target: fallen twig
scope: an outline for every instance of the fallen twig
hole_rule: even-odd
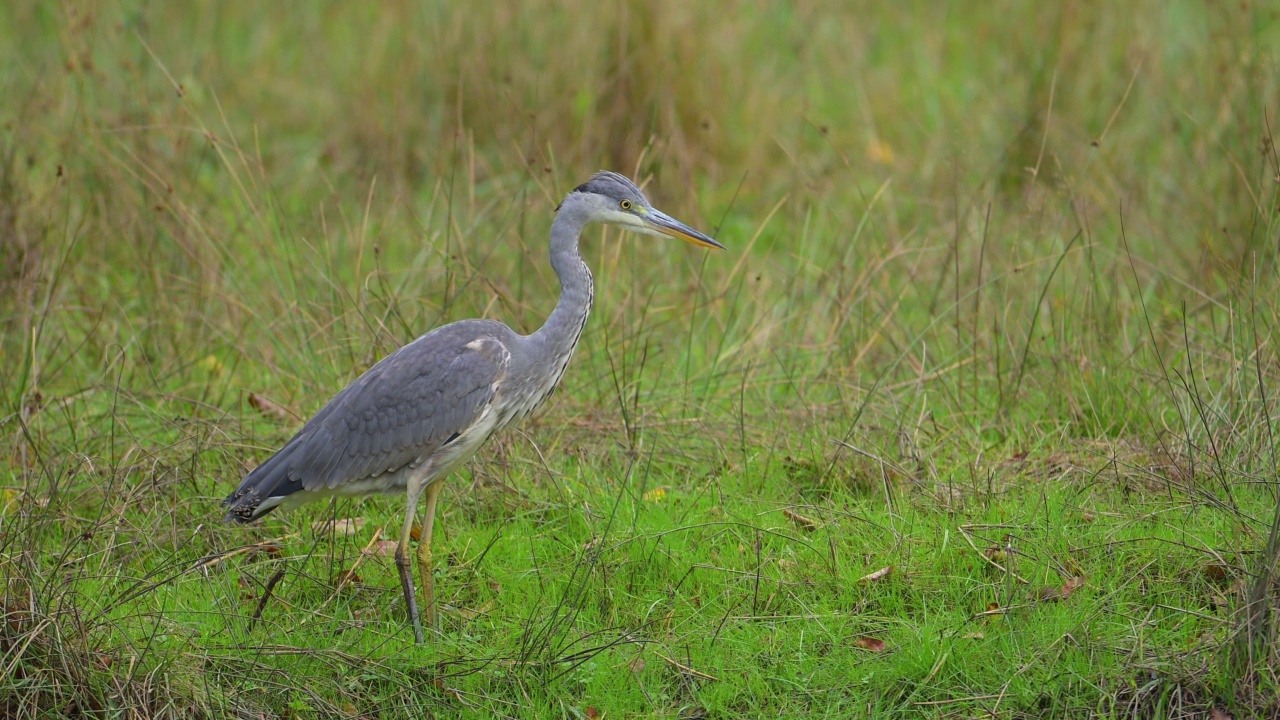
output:
[[[683,672],[702,679],[713,681],[718,681],[717,677],[698,671],[655,651],[656,655],[665,661]]]
[[[818,526],[817,522],[794,511],[788,508],[782,508],[782,514],[802,529],[810,532],[816,530]]]
[[[268,602],[277,583],[283,578],[286,568],[281,566],[272,576],[267,583],[263,594],[249,622],[249,628],[251,631],[258,620],[259,620]]]
[[[207,556],[197,561],[193,569],[204,568],[208,568],[229,558],[246,553],[279,544],[286,540],[296,537],[296,533],[292,533],[288,535],[259,542],[252,545],[240,547],[217,555]]]
[[[968,526],[959,526],[959,530],[966,541],[980,558],[999,570],[1003,573],[1010,575],[1023,584],[1030,584],[1027,580],[1014,573],[1011,572],[1002,565],[993,560],[977,548],[967,531]]]

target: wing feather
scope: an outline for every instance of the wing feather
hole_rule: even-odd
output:
[[[224,504],[232,506],[227,516],[242,520],[254,516],[253,509],[264,500],[285,491],[333,489],[347,482],[378,476],[423,461],[477,421],[494,396],[511,356],[502,338],[511,332],[500,324],[487,321],[466,321],[442,327],[425,335],[388,356],[339,393],[278,452],[249,474]]]

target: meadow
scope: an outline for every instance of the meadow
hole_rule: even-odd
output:
[[[1266,717],[1280,716],[1278,404],[1280,261],[1280,6],[1251,0],[1013,3],[782,2],[277,3],[112,1],[0,3],[0,717],[207,718]],[[546,260],[549,223],[562,196],[601,167],[636,177],[658,207],[719,239],[727,253],[599,229],[582,238],[596,281],[595,310],[559,391],[537,418],[491,442],[445,487],[434,539],[439,629],[415,646],[388,547],[404,514],[402,496],[317,504],[246,527],[221,523],[221,500],[332,395],[393,349],[445,321],[486,316],[531,333],[553,308],[559,285]]]

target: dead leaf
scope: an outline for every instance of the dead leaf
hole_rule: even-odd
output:
[[[8,488],[0,489],[0,515],[4,515],[11,507],[17,507],[19,503],[19,495],[18,491]]]
[[[868,142],[867,153],[871,161],[877,164],[886,166],[893,165],[895,155],[891,146],[882,140],[874,138]]]
[[[654,488],[642,494],[642,499],[651,502],[656,502],[662,500],[668,492],[666,486]]]
[[[356,572],[354,568],[340,571],[334,579],[334,585],[339,586],[355,583],[363,583],[362,578]]]
[[[332,534],[338,536],[351,536],[357,534],[367,521],[362,517],[356,518],[343,518],[332,520],[322,520],[313,522],[311,526],[313,532],[325,535]]]
[[[601,714],[597,708],[593,706],[589,706],[585,708],[585,715],[588,720],[598,720],[601,716]]]
[[[889,576],[894,571],[895,567],[894,565],[890,565],[862,577],[857,580],[858,583],[869,583],[881,580]]]
[[[1233,720],[1233,716],[1227,712],[1216,707],[1211,708],[1209,716],[1210,720]]]
[[[1231,575],[1229,567],[1221,563],[1211,562],[1202,567],[1202,571],[1205,578],[1210,582],[1216,584],[1226,584],[1230,579]]]
[[[1060,587],[1047,587],[1039,589],[1035,594],[1036,598],[1041,601],[1052,602],[1062,601],[1067,599],[1085,584],[1085,579],[1082,577],[1074,577],[1069,579]]]
[[[398,546],[398,542],[391,540],[379,540],[374,546],[372,552],[377,555],[388,556],[394,555],[395,552]]]
[[[983,553],[986,558],[991,561],[997,563],[1002,564],[1007,556],[1005,550],[999,545],[991,545]]]
[[[261,553],[269,555],[275,555],[279,554],[283,551],[281,546],[277,543],[268,541],[260,544],[252,548],[252,553]]]
[[[885,642],[877,638],[866,636],[862,636],[854,640],[854,646],[873,652],[880,652],[885,650],[887,646]]]
[[[0,617],[5,617],[10,628],[16,632],[22,632],[25,623],[30,620],[30,614],[15,604],[10,604],[7,602],[0,602]]]
[[[29,416],[33,416],[39,412],[43,406],[44,395],[39,390],[35,390],[29,398],[26,406]]]
[[[214,355],[211,354],[196,364],[203,369],[213,375],[219,375],[225,370],[223,363]]]
[[[798,527],[807,532],[811,532],[817,529],[818,525],[817,522],[790,509],[784,508],[782,514],[798,526]]]
[[[410,536],[413,541],[420,541],[422,532],[421,526],[418,524],[414,524],[411,529]]]
[[[980,632],[971,632],[966,634],[962,636],[963,639],[980,640],[985,638],[984,634]]]
[[[290,420],[292,414],[281,405],[255,392],[249,392],[247,399],[250,406],[256,410],[263,416],[285,422]]]
[[[639,674],[643,671],[647,664],[645,660],[642,656],[636,656],[628,665],[630,671],[634,674]]]
[[[998,602],[992,602],[988,604],[983,612],[977,614],[975,617],[980,617],[985,621],[991,621],[999,619],[1005,612],[1005,608],[1001,607]]]
[[[1065,582],[1061,589],[1062,595],[1062,599],[1065,599],[1085,585],[1085,578],[1082,576],[1077,576],[1069,579]]]
[[[1081,519],[1083,522],[1090,523],[1094,522],[1096,519],[1096,515],[1091,512],[1086,511],[1081,513]]]

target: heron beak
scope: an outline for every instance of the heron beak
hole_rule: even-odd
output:
[[[642,215],[638,215],[649,229],[666,236],[683,240],[697,246],[724,250],[725,247],[710,237],[667,215],[654,209],[650,209]]]

